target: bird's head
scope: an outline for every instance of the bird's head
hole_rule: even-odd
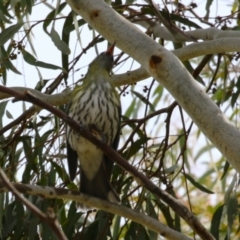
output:
[[[113,64],[113,55],[115,44],[115,42],[112,46],[107,49],[108,50],[102,53],[93,60],[89,66],[89,70],[94,69],[98,70],[99,71],[107,71],[108,74],[112,70]]]

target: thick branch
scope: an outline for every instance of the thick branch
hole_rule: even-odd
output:
[[[240,171],[240,144],[239,146],[240,132],[229,121],[223,114],[218,107],[197,84],[178,59],[170,52],[165,49],[116,12],[102,0],[66,0],[74,11],[81,15],[84,19],[105,38],[112,42],[117,41],[117,46],[126,53],[130,55],[142,65],[148,72],[152,76],[168,90],[176,100],[184,109],[202,131],[212,142],[228,160],[239,173]]]
[[[197,40],[208,40],[206,41],[222,38],[240,38],[240,33],[239,31],[229,30],[221,30],[214,27],[212,27],[204,29],[197,29],[189,31],[185,31],[183,32],[187,35],[182,34],[178,34],[177,36],[164,26],[160,26],[162,25],[158,22],[155,22],[149,18],[147,17],[143,18],[138,16],[134,17],[135,23],[147,29],[148,29],[148,31],[152,32],[154,37],[157,38],[161,38],[168,41],[179,42],[188,42],[193,40],[187,36],[190,36]]]
[[[69,90],[68,90],[64,92],[52,95],[46,94],[38,91],[34,89],[23,87],[11,87],[11,89],[23,94],[27,91],[30,92],[37,97],[44,100],[44,101],[50,103],[48,104],[59,106],[57,105],[62,105],[66,103],[66,99],[69,100],[71,95],[71,91]],[[0,95],[0,100],[3,99],[11,97],[10,95],[4,92],[1,92]]]
[[[200,39],[203,40],[210,40],[222,38],[240,38],[240,33],[239,31],[227,30],[225,31],[217,29],[218,28],[210,27],[212,28],[202,29],[198,29],[190,31],[185,31],[185,33],[189,35],[198,40]],[[156,24],[155,26],[151,28],[152,31],[154,36],[157,37],[162,38],[166,40],[177,42],[183,42],[190,41],[189,38],[184,37],[183,35],[178,37],[176,41],[176,38],[164,27],[160,26],[160,24]]]

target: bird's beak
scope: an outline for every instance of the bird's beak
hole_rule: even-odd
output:
[[[116,42],[116,40],[108,49],[105,53],[110,54],[112,57],[113,55],[114,49]]]

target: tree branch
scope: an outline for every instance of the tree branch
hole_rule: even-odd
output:
[[[181,106],[187,112],[194,122],[206,136],[219,150],[228,160],[237,171],[240,172],[240,158],[239,160],[240,150],[239,145],[240,133],[224,115],[217,106],[199,86],[177,58],[170,52],[157,43],[128,21],[116,12],[107,4],[102,0],[67,0],[72,9],[83,17],[83,19],[87,22],[105,38],[111,42],[117,41],[116,44],[121,50],[128,54],[141,64],[147,71],[151,75],[163,86],[167,89]],[[108,23],[111,18],[111,24]]]
[[[220,30],[214,27],[210,27],[212,28],[202,29],[198,29],[190,31],[185,31],[186,34],[191,36],[195,39],[200,40],[212,40],[222,38],[240,38],[240,33],[239,31],[229,30],[225,30],[227,31]],[[165,27],[160,26],[160,24],[155,24],[154,27],[151,27],[154,37],[157,37],[162,38],[166,40],[177,42],[184,42],[189,41],[189,38],[183,37],[185,36],[180,36],[176,39]]]

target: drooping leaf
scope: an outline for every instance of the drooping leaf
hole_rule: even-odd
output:
[[[135,91],[132,91],[133,94],[137,96],[135,97],[138,97],[143,103],[148,105],[153,113],[154,111],[155,113],[155,109],[152,103],[151,102],[150,103],[148,99],[141,94]]]
[[[4,101],[0,102],[0,129],[2,129],[3,125],[2,124],[2,120],[5,113],[5,109],[7,105],[7,103],[10,101]]]
[[[137,223],[133,222],[131,222],[127,232],[126,231],[125,240],[139,239],[140,240],[148,240],[148,239],[150,240],[150,238],[145,228],[141,225]]]
[[[13,37],[15,33],[17,33],[22,26],[23,26],[23,22],[20,21],[20,22],[9,27],[3,30],[0,34],[0,46],[2,46],[9,40]]]
[[[144,137],[142,138],[141,138],[133,142],[130,146],[130,147],[125,150],[122,155],[123,155],[124,158],[129,159],[139,151],[142,147],[142,145],[146,143],[150,138]]]
[[[214,194],[214,192],[213,192],[202,185],[194,180],[190,175],[185,173],[185,174],[184,176],[196,187],[200,190],[207,193],[212,194]]]
[[[74,32],[75,28],[74,23],[73,25],[71,20],[71,23],[72,24],[65,24],[67,25],[63,27],[63,33],[67,35],[69,35],[73,30]],[[79,27],[87,23],[86,22],[86,21],[82,19],[81,19],[77,21]],[[69,23],[70,23],[70,21],[69,19],[73,19],[72,18],[71,16],[71,18],[68,16],[66,20],[67,21],[69,21]],[[70,14],[72,15],[72,13],[68,14],[70,15]]]
[[[46,33],[49,35],[49,31],[48,33],[47,28],[55,19],[54,18],[56,15],[57,14],[61,12],[67,5],[67,4],[68,3],[64,2],[60,4],[58,9],[56,11],[55,7],[47,16],[44,21],[43,25],[43,29],[45,32]]]
[[[65,31],[67,27],[68,28],[71,24],[72,26],[73,19],[72,14],[72,10],[68,15],[63,25],[62,34],[62,40],[67,44],[65,45],[69,45],[70,33]],[[62,58],[62,65],[63,69],[64,69],[68,70],[69,66],[69,56],[66,54],[61,53],[63,54],[61,54]],[[68,78],[68,71],[66,75],[65,73],[65,80],[69,79]]]
[[[228,226],[231,230],[232,229],[234,221],[236,218],[238,214],[238,201],[236,195],[233,193],[230,198],[226,205],[227,210],[227,214]]]
[[[38,234],[37,230],[39,222],[39,219],[35,218],[36,219],[33,219],[29,222],[28,233],[29,240],[34,240],[38,239]]]
[[[205,19],[208,20],[210,12],[210,8],[213,2],[213,0],[207,0],[206,3],[205,7],[206,11]]]
[[[11,113],[7,110],[6,109],[6,114],[7,118],[12,119],[13,119],[13,117]]]
[[[60,39],[60,37],[56,30],[53,27],[50,33],[50,36],[52,40],[53,41],[55,46],[62,52],[62,54],[68,55],[72,52],[71,51],[66,43]]]
[[[32,55],[30,53],[23,49],[22,51],[24,60],[31,65],[45,68],[49,69],[58,70],[56,69],[64,70],[61,67],[48,63],[43,62],[39,61]]]
[[[222,180],[225,176],[228,171],[229,167],[230,167],[230,163],[227,161],[225,161],[224,169],[223,170],[223,174],[220,179]]]
[[[10,1],[0,1],[0,9],[2,12],[4,16],[5,14],[4,19],[5,17],[5,16],[11,19],[13,19],[13,18],[12,14],[11,16],[9,10]],[[9,21],[4,21],[7,23],[12,23]]]
[[[32,11],[33,3],[34,5],[34,0],[22,0],[22,4],[24,1],[26,4],[26,8],[29,15],[31,15]]]
[[[12,62],[11,62],[7,53],[3,46],[0,49],[0,59],[2,64],[5,68],[10,70],[17,74],[21,75],[21,72],[16,69],[15,66],[13,66]]]
[[[219,240],[220,226],[222,216],[224,207],[224,205],[220,205],[216,210],[213,215],[211,223],[210,232],[215,238],[217,240]]]

